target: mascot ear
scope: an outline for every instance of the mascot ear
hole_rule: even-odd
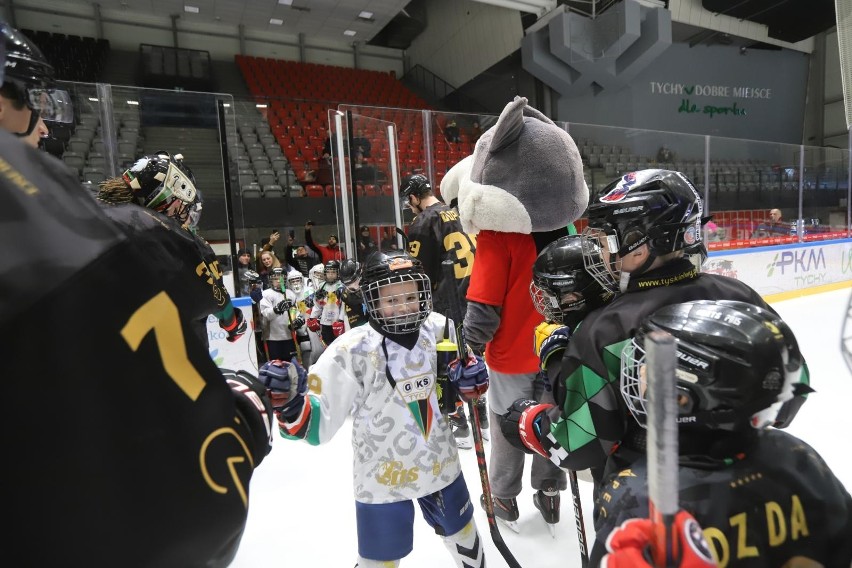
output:
[[[448,170],[441,182],[440,187],[441,196],[446,205],[458,207],[457,202],[454,206],[453,201],[458,201],[460,188],[461,185],[465,179],[469,179],[471,170],[473,163],[473,154],[461,160]]]
[[[487,151],[490,153],[496,153],[516,142],[519,138],[524,127],[524,117],[523,110],[526,106],[527,102],[526,98],[516,96],[514,100],[506,106],[493,129],[492,136]]]

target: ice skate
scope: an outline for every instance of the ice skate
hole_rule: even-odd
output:
[[[479,417],[481,431],[483,440],[490,440],[489,421],[488,410],[486,402],[486,398],[483,396],[474,401],[477,408]]]
[[[518,524],[519,512],[517,505],[517,501],[515,498],[507,499],[502,499],[492,496],[493,502],[493,509],[495,518],[515,533],[519,533],[520,529]],[[483,509],[485,509],[485,495],[481,495],[480,502]]]
[[[473,446],[470,428],[462,408],[460,408],[457,412],[448,416],[450,424],[456,443],[458,449],[469,449]]]
[[[534,494],[533,498],[535,506],[540,512],[547,525],[552,537],[555,538],[556,534],[555,524],[559,522],[560,516],[560,495],[558,490],[553,485],[544,490],[539,490]]]

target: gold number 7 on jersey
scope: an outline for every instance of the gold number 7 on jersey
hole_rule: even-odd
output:
[[[135,311],[121,331],[122,336],[133,351],[137,351],[144,337],[153,331],[165,371],[180,389],[194,402],[207,384],[189,360],[186,348],[178,310],[174,303],[165,291],[161,291]]]

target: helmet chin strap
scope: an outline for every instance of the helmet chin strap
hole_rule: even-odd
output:
[[[22,138],[30,136],[34,130],[38,122],[40,116],[38,110],[31,109],[31,115],[28,127],[26,131],[22,133],[12,133],[16,136]]]

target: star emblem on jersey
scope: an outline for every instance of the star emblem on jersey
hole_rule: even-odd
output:
[[[428,374],[424,374],[405,379],[397,380],[396,389],[407,405],[414,419],[421,431],[425,439],[427,440],[433,423],[433,413],[431,408],[430,399],[434,386],[434,378]]]

